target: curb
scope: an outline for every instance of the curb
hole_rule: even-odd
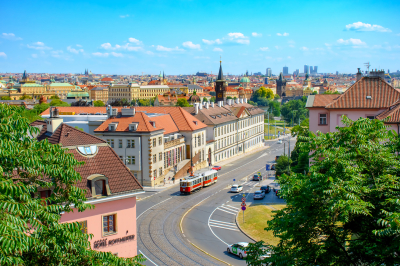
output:
[[[240,226],[237,220],[240,211],[239,210],[235,218],[235,220],[236,224],[240,231],[248,237],[255,242],[259,242],[255,240],[255,239],[245,232],[244,231]]]
[[[220,259],[219,259],[216,257],[208,253],[200,248],[194,244],[190,242],[192,245],[202,252],[211,257],[219,261],[228,265],[232,265],[228,263]]]

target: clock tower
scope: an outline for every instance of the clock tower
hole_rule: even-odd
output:
[[[220,63],[220,67],[218,75],[216,82],[215,88],[216,96],[216,102],[220,101],[224,101],[224,100],[226,97],[226,82],[224,79],[223,74],[221,60]]]

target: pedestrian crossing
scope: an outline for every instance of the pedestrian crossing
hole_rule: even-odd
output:
[[[231,214],[236,215],[238,210],[239,210],[238,208],[227,205],[222,205],[218,207],[217,206],[217,210],[219,210],[223,212]]]
[[[225,229],[233,231],[239,231],[236,224],[234,223],[225,222],[216,220],[211,220],[210,218],[209,223],[209,224],[211,227],[222,228],[220,229]]]

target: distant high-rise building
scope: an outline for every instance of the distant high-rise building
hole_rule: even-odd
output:
[[[269,78],[267,77],[265,77],[265,81],[264,84],[269,84]]]
[[[309,67],[309,72],[310,74],[315,73],[312,71],[314,71],[312,66]]]
[[[314,73],[317,74],[318,72],[318,66],[314,66]]]
[[[339,75],[339,73],[340,72],[336,71],[336,75]]]
[[[288,67],[284,66],[286,67],[283,67],[283,73],[284,75],[288,75]]]
[[[308,65],[304,65],[304,72],[305,74],[309,73],[309,66]]]
[[[266,75],[267,77],[271,77],[272,75],[272,73],[271,68],[267,68],[266,71]]]
[[[295,73],[296,71],[296,76],[298,76],[300,72],[299,73],[299,69],[296,69]]]

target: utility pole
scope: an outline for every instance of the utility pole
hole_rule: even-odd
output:
[[[286,145],[285,146],[286,143],[284,141],[284,155],[285,157],[285,153]]]
[[[275,139],[276,137],[276,120],[274,120],[275,124]]]
[[[267,135],[268,133],[267,137],[268,135],[268,141],[270,137],[269,134],[270,136],[269,131],[269,108],[267,109],[268,117],[268,131]]]

